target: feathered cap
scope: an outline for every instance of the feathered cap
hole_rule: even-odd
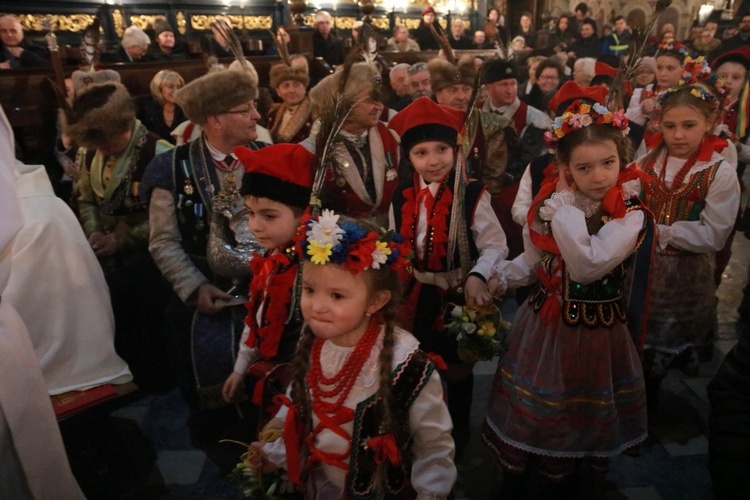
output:
[[[433,93],[457,84],[473,86],[477,72],[473,56],[465,55],[454,65],[447,61],[436,58],[429,61],[428,67]]]
[[[279,144],[266,147],[256,151],[243,147],[234,147],[234,152],[246,169],[242,182],[240,193],[243,196],[252,196],[266,198],[288,205],[304,208],[308,205],[310,197],[313,178],[313,168],[315,156],[303,147],[297,144]]]
[[[72,73],[71,78],[76,93],[80,93],[84,88],[90,85],[111,82],[120,83],[121,79],[120,75],[117,71],[109,69],[105,69],[103,70],[94,70],[90,71],[80,70],[76,70]]]
[[[316,107],[320,110],[333,108],[338,97],[345,99],[351,99],[356,95],[366,89],[370,89],[375,92],[379,92],[381,89],[382,79],[376,67],[367,63],[355,63],[351,67],[343,94],[344,95],[338,96],[339,88],[339,84],[344,72],[340,71],[326,77],[317,84],[310,92],[310,97]]]
[[[131,97],[125,87],[121,83],[110,82],[88,86],[76,97],[69,108],[64,108],[65,112],[63,116],[63,130],[77,145],[92,149],[98,149],[112,139],[122,135],[132,128],[135,118],[135,109]]]
[[[463,124],[465,113],[456,109],[441,105],[424,96],[417,99],[395,115],[389,122],[389,127],[401,137],[401,145],[404,152],[408,153],[412,147],[419,143],[427,141],[438,141],[455,144],[457,140],[457,136]]]
[[[309,74],[301,67],[292,67],[284,63],[279,63],[272,66],[270,72],[270,83],[272,88],[276,89],[279,85],[285,81],[293,80],[302,83],[306,89],[310,82]]]
[[[208,116],[217,115],[227,111],[236,106],[249,102],[257,97],[257,86],[250,75],[246,71],[232,70],[227,70],[208,74],[194,80],[175,92],[175,101],[182,109],[188,119],[192,122],[202,125],[206,122]]]

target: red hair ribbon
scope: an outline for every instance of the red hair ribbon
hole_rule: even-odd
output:
[[[287,459],[287,471],[290,482],[299,485],[301,484],[300,443],[300,436],[302,433],[302,424],[299,417],[298,407],[285,395],[280,394],[273,397],[274,403],[285,406],[289,408],[284,425],[283,436]]]
[[[367,446],[375,451],[375,461],[377,464],[381,464],[388,460],[391,464],[396,465],[400,463],[401,459],[400,453],[396,444],[395,439],[392,433],[391,433],[371,438],[367,441]]]

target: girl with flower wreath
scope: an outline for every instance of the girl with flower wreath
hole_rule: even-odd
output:
[[[294,378],[288,396],[276,398],[285,405],[268,427],[283,427],[283,437],[269,443],[251,445],[259,452],[254,463],[260,470],[268,471],[278,467],[286,469],[291,482],[304,485],[307,498],[330,499],[387,498],[448,498],[456,478],[450,416],[444,403],[442,386],[435,367],[418,347],[419,343],[412,335],[395,325],[401,284],[396,273],[405,267],[411,251],[400,235],[383,231],[368,223],[343,218],[324,209],[322,215],[309,220],[302,226],[298,253],[303,256],[301,308],[305,324],[293,362]]]
[[[576,466],[584,459],[594,472],[606,473],[609,458],[637,445],[647,438],[644,382],[638,351],[640,338],[629,330],[627,310],[625,281],[625,261],[635,253],[649,254],[649,214],[641,204],[632,185],[639,175],[635,167],[626,167],[631,149],[628,137],[628,122],[621,110],[614,114],[599,102],[577,98],[555,122],[546,136],[549,148],[556,151],[557,180],[543,184],[531,207],[524,230],[525,252],[512,261],[502,261],[493,268],[492,289],[498,291],[535,282],[535,287],[517,313],[509,339],[509,349],[497,367],[482,436],[506,472],[501,493],[512,499],[527,497],[526,470],[533,465],[546,480],[544,498],[577,498]]]
[[[718,153],[727,146],[727,141],[711,134],[723,99],[708,81],[688,84],[671,89],[660,96],[661,141],[655,148],[635,162],[647,175],[644,184],[644,201],[655,215],[658,232],[658,244],[653,266],[653,277],[649,300],[649,312],[644,349],[644,368],[650,414],[658,410],[659,384],[670,368],[678,367],[690,374],[696,374],[700,357],[709,357],[713,350],[712,337],[716,314],[715,253],[723,247],[735,223],[740,201],[740,190],[735,168]]]
[[[463,199],[454,200],[454,188],[457,138],[465,119],[465,113],[436,103],[422,96],[397,114],[389,123],[389,127],[400,135],[402,154],[413,165],[415,172],[412,178],[402,181],[394,192],[390,216],[390,227],[402,234],[414,249],[413,274],[406,286],[407,293],[401,316],[403,325],[413,331],[423,350],[440,357],[447,389],[448,406],[454,426],[454,435],[459,457],[469,438],[473,382],[472,365],[459,358],[457,337],[444,328],[442,317],[449,302],[460,303],[476,309],[492,306],[492,298],[487,287],[491,266],[509,254],[505,234],[492,208],[489,194],[484,184],[478,181],[469,181]],[[460,255],[449,256],[448,251],[451,245],[450,233],[453,204],[458,202],[465,227],[470,268],[462,268]]]

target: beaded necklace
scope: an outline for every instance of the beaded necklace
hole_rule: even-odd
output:
[[[657,200],[661,202],[667,201],[682,185],[687,174],[697,162],[699,155],[703,146],[703,141],[691,155],[677,173],[672,182],[672,187],[668,188],[666,184],[666,177],[667,163],[669,158],[669,154],[665,154],[662,164],[662,169],[659,175],[657,184],[655,188],[649,189],[651,195]]]
[[[346,360],[340,371],[330,378],[323,375],[320,356],[325,341],[321,339],[316,339],[313,344],[310,370],[307,376],[308,385],[312,393],[312,408],[317,413],[335,414],[340,410],[350,393],[358,376],[371,353],[380,332],[381,326],[379,321],[371,319],[366,331]],[[325,402],[321,398],[336,398],[335,402]],[[332,388],[329,390],[323,390],[324,385]]]

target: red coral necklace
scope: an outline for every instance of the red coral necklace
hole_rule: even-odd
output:
[[[379,321],[371,319],[366,331],[353,350],[338,373],[329,378],[324,376],[320,358],[324,339],[316,339],[313,344],[311,360],[311,368],[307,376],[308,385],[312,393],[312,402],[313,410],[318,414],[323,413],[332,414],[338,412],[343,405],[350,393],[357,377],[361,371],[371,352],[380,332],[381,326]],[[333,398],[338,397],[334,403],[322,401],[322,398]],[[323,386],[331,387],[331,390],[324,390]]]

